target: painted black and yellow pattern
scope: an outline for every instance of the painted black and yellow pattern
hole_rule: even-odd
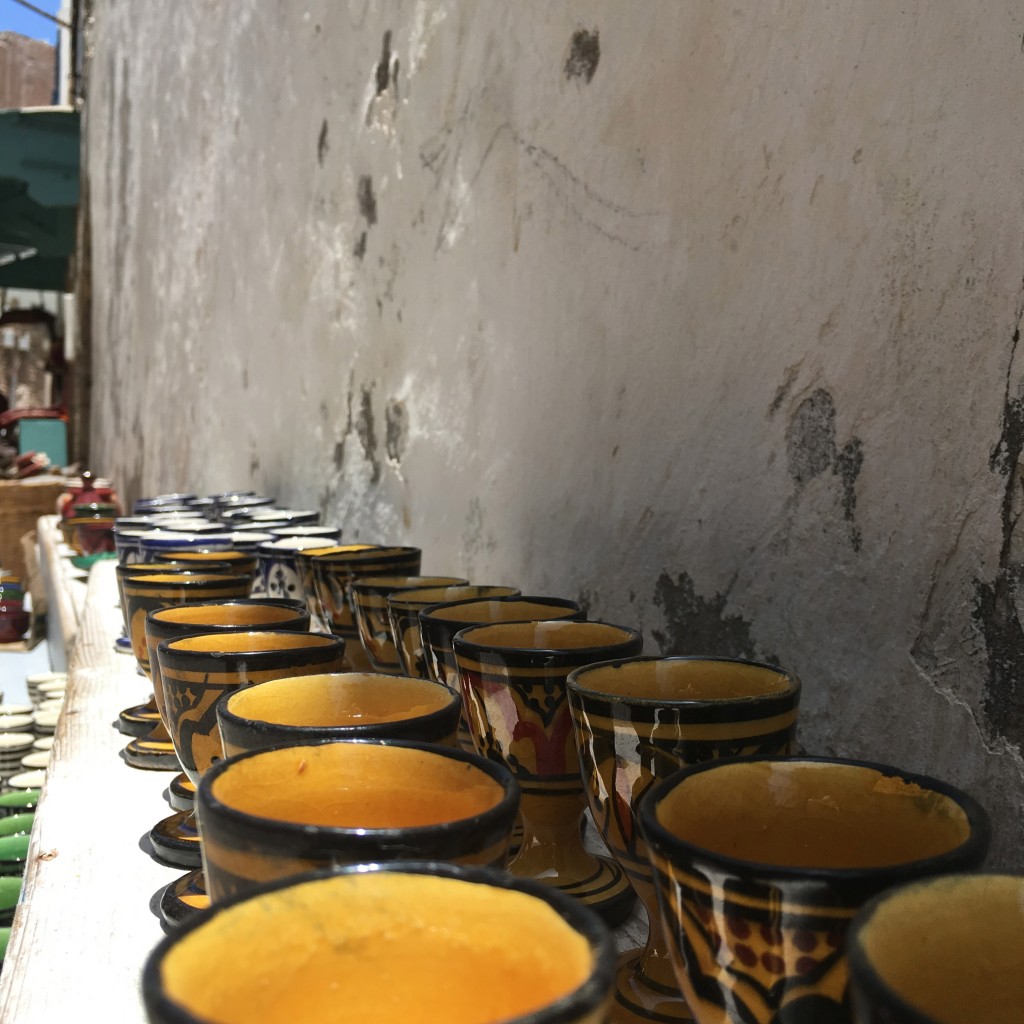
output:
[[[553,620],[499,623],[465,629],[454,636],[452,644],[468,720],[478,751],[512,770],[522,790],[523,842],[510,870],[521,877],[535,877],[564,890],[614,921],[634,900],[622,868],[607,858],[596,858],[583,849],[578,830],[586,802],[578,765],[571,713],[566,694],[566,675],[586,664],[640,653],[642,639],[636,631],[603,623]]]
[[[464,584],[439,587],[428,587],[392,592],[387,599],[389,620],[404,674],[431,679],[425,662],[419,623],[419,612],[428,607],[443,603],[491,597],[519,596],[520,592],[517,588],[502,586]]]
[[[351,585],[358,578],[388,575],[419,575],[422,551],[416,547],[351,545],[340,546],[329,553],[312,557],[310,561],[319,615],[335,635],[358,641],[359,634],[353,610]]]
[[[639,820],[650,852],[654,884],[676,974],[686,1000],[700,1024],[848,1024],[850,1016],[846,935],[858,910],[876,894],[913,879],[977,868],[987,854],[990,832],[987,815],[968,795],[945,783],[885,766],[839,759],[805,758],[739,758],[687,767],[658,785],[639,805]],[[716,791],[715,813],[704,813]]]
[[[146,642],[145,623],[147,614],[157,609],[186,602],[248,597],[251,586],[251,577],[244,575],[230,575],[200,572],[188,572],[180,573],[159,571],[148,575],[127,575],[122,582],[128,629],[134,655],[145,673],[150,674],[149,654]]]
[[[569,676],[568,689],[581,775],[596,827],[643,902],[652,926],[646,946],[623,958],[616,989],[615,1021],[683,1021],[692,1019],[679,991],[664,944],[648,851],[638,828],[636,813],[640,801],[655,784],[683,766],[742,754],[783,755],[791,752],[795,738],[800,688],[797,679],[773,667],[733,659],[685,657],[665,658],[648,657],[586,667]]]
[[[391,574],[358,579],[351,587],[353,609],[360,640],[372,666],[377,671],[397,674],[403,671],[396,643],[396,639],[388,612],[388,597],[393,593],[425,587],[464,585],[469,581],[458,577],[426,576],[403,576]]]
[[[268,631],[206,634],[163,642],[157,647],[167,717],[167,725],[183,768],[195,785],[203,773],[224,755],[216,714],[216,703],[224,694],[246,685],[282,677],[343,671],[345,641],[320,634]]]

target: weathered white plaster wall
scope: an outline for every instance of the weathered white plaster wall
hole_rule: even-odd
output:
[[[1024,296],[1024,17],[1016,3],[653,0],[349,2],[130,3],[100,0],[87,115],[94,235],[94,464],[132,495],[186,487],[208,490],[252,484],[297,506],[318,506],[352,538],[420,543],[425,569],[586,599],[594,616],[643,626],[650,649],[774,656],[805,680],[802,741],[809,751],[870,757],[941,775],[979,794],[998,822],[994,862],[1024,867],[1024,640],[1017,614],[1024,368],[1017,351]]]

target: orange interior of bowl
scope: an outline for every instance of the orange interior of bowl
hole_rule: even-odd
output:
[[[473,630],[465,639],[480,646],[519,650],[568,650],[597,648],[624,643],[633,635],[622,628],[601,623],[570,621],[535,621],[531,622],[505,622],[482,626]]]
[[[783,672],[762,666],[738,662],[711,660],[669,660],[645,660],[605,666],[585,670],[577,676],[578,685],[587,690],[628,699],[655,700],[663,702],[732,700],[765,696],[788,692],[795,683]]]
[[[858,937],[859,944],[882,981],[905,1001],[944,1024],[1007,1024],[1021,1020],[1024,1010],[1024,878],[1003,875],[953,876],[907,887],[892,894],[874,910]]]
[[[197,606],[176,606],[163,609],[153,614],[158,621],[186,624],[221,626],[235,626],[258,625],[295,620],[297,613],[294,609],[266,604],[216,604]]]
[[[459,820],[480,814],[500,803],[505,790],[476,766],[434,750],[366,743],[337,743],[271,749],[235,762],[214,780],[212,793],[223,804],[256,817],[328,827],[379,829],[421,827]]]
[[[441,621],[471,624],[481,624],[522,620],[542,620],[552,618],[564,618],[574,614],[571,606],[555,605],[523,599],[508,601],[487,599],[439,609],[433,614]]]
[[[358,726],[405,720],[430,714],[450,705],[457,698],[450,690],[431,681],[371,673],[339,673],[283,678],[241,690],[227,698],[226,708],[240,718],[289,726]]]
[[[271,632],[251,632],[204,634],[178,639],[170,642],[169,646],[172,651],[179,652],[183,651],[223,653],[258,652],[278,650],[295,650],[328,646],[337,642],[335,638],[327,635],[298,632]]]
[[[945,853],[961,845],[971,832],[966,814],[952,798],[869,767],[809,761],[755,762],[720,765],[687,777],[657,804],[656,818],[669,832],[696,846],[718,854],[760,864],[784,867],[833,869],[874,868],[903,864]]]
[[[447,878],[389,873],[369,873],[320,880],[286,888],[238,904],[222,912],[178,941],[163,961],[160,979],[165,994],[199,1020],[235,1024],[259,1020],[267,1024],[292,1024],[296,1021],[330,1021],[339,1024],[400,1021],[404,1024],[481,1024],[514,1020],[570,994],[586,981],[594,966],[589,943],[542,900],[522,893]]]

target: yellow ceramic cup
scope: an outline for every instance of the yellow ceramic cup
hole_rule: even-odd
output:
[[[615,964],[610,934],[592,913],[551,889],[488,868],[409,862],[318,873],[262,887],[247,898],[232,900],[206,911],[156,947],[143,972],[143,995],[150,1024],[292,1024],[296,1021],[329,1021],[339,1024],[400,1021],[404,1024],[599,1024],[604,1020]]]
[[[203,864],[211,901],[217,902],[266,882],[332,865],[415,859],[428,859],[504,867],[519,803],[519,787],[509,771],[499,764],[461,750],[410,741],[387,740],[340,740],[256,751],[235,756],[213,766],[198,786],[196,809],[203,841]]]

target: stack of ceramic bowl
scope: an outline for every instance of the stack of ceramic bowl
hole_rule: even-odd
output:
[[[0,734],[29,731],[32,727],[34,707],[29,704],[0,704]]]
[[[50,751],[32,750],[21,758],[20,765],[21,770],[26,771],[41,771],[45,772],[49,764],[50,758]]]
[[[66,690],[66,678],[41,683],[38,688],[38,699],[35,703],[39,707],[48,702],[56,700],[63,701]]]
[[[22,758],[31,752],[34,736],[31,732],[1,732],[0,737],[0,780],[6,781],[12,776],[24,770],[21,762]]]
[[[35,706],[47,697],[42,696],[41,687],[45,684],[59,683],[59,688],[66,686],[67,672],[41,672],[26,676],[26,686],[30,702]]]
[[[52,736],[55,732],[57,723],[60,715],[60,709],[45,709],[40,708],[35,715],[34,731],[37,736]]]

